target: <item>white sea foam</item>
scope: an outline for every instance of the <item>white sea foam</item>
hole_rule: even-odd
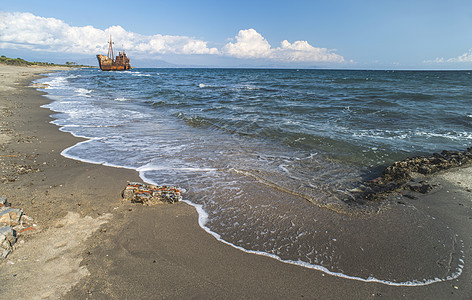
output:
[[[75,90],[76,96],[89,97],[91,97],[90,93],[94,91],[92,90],[90,90],[82,88],[76,88]]]
[[[134,75],[132,76],[144,77],[148,77],[152,76],[151,74],[147,74],[139,72],[130,72],[130,74]]]
[[[379,139],[392,140],[403,140],[416,137],[437,138],[442,138],[451,140],[455,140],[459,141],[465,139],[472,139],[472,133],[463,131],[464,132],[446,132],[442,133],[421,131],[418,130],[414,131],[392,130],[357,130],[352,133],[352,137],[363,137]]]
[[[146,165],[135,169],[139,172],[155,171],[172,170],[178,171],[197,172],[208,172],[217,171],[217,169],[211,168],[204,168],[186,167],[182,167],[162,166],[150,165]]]
[[[247,90],[257,90],[261,89],[260,87],[253,85],[244,85],[240,88]]]
[[[72,146],[65,149],[61,152],[61,155],[67,158],[87,163],[94,164],[102,165],[112,167],[125,169],[136,170],[136,168],[131,166],[126,166],[115,164],[109,163],[103,160],[94,160],[86,159],[82,157],[76,156],[69,153],[70,152],[75,148],[85,144],[90,143],[94,141],[101,140],[100,138],[89,138],[86,140],[78,143]],[[81,137],[79,136],[75,135],[72,133],[70,133],[77,137]]]
[[[441,133],[427,132],[421,131],[417,131],[414,133],[418,136],[423,136],[429,138],[435,138],[433,137],[440,138],[444,138],[452,140],[472,139],[472,133],[470,132],[453,132]]]
[[[44,82],[49,86],[45,88],[47,89],[57,89],[66,87],[66,77],[56,77],[49,81]]]
[[[106,162],[104,161],[90,160],[86,159],[71,155],[68,152],[72,150],[72,149],[81,145],[84,144],[92,142],[95,139],[88,139],[88,140],[80,142],[72,146],[65,149],[61,152],[61,155],[67,158],[76,160],[88,163],[95,164],[102,164]]]
[[[355,276],[351,276],[343,273],[330,271],[329,269],[320,265],[312,264],[299,260],[296,261],[292,260],[283,260],[277,255],[260,251],[250,250],[235,245],[222,239],[220,235],[206,226],[209,218],[208,213],[203,208],[203,206],[184,199],[183,202],[195,207],[199,216],[198,221],[199,226],[219,241],[230,246],[247,253],[269,257],[285,263],[292,264],[311,269],[318,270],[330,275],[342,278],[372,283],[378,283],[393,286],[423,286],[432,284],[437,282],[441,282],[456,279],[462,274],[463,266],[460,265],[454,273],[443,279],[439,278],[416,280],[401,282],[396,282],[380,279],[373,277],[363,278]]]
[[[123,97],[119,97],[114,99],[116,101],[129,101],[129,99]]]

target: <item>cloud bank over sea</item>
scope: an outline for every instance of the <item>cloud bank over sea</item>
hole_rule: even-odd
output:
[[[439,57],[434,60],[430,61],[426,61],[424,62],[431,63],[471,63],[472,61],[472,49],[469,49],[468,52],[464,53],[463,54],[456,57],[450,58],[442,58],[444,57],[439,58]]]
[[[96,54],[106,52],[108,39],[111,34],[119,49],[123,48],[137,56],[160,55],[170,54],[175,55],[210,55],[243,59],[261,59],[269,62],[324,63],[333,63],[338,64],[346,62],[344,57],[326,48],[315,47],[306,41],[299,40],[292,43],[287,40],[283,40],[278,47],[274,47],[265,39],[263,35],[252,28],[240,30],[235,37],[219,48],[210,46],[211,42],[187,36],[157,34],[153,35],[144,35],[129,31],[118,25],[111,26],[103,30],[90,26],[72,26],[61,20],[54,18],[47,18],[24,12],[0,12],[0,49],[21,49],[35,51],[65,53]]]

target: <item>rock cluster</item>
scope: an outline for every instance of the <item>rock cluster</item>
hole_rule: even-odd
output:
[[[353,198],[346,200],[346,202],[366,203],[366,201],[378,200],[387,194],[392,192],[406,189],[416,192],[423,193],[427,193],[433,188],[430,184],[423,180],[417,180],[422,175],[430,175],[440,171],[472,163],[472,148],[468,148],[466,151],[443,151],[440,153],[435,153],[431,156],[427,157],[419,156],[403,160],[395,163],[389,166],[383,171],[382,176],[374,180],[362,182],[359,187],[350,191]]]
[[[4,259],[10,254],[13,249],[19,235],[24,232],[30,230],[35,230],[32,218],[24,215],[20,209],[12,208],[8,202],[6,197],[0,197],[0,257]]]
[[[122,198],[133,203],[140,203],[148,206],[158,204],[163,202],[172,204],[181,200],[182,200],[182,192],[178,189],[172,186],[162,186],[148,185],[143,183],[129,182],[125,188],[122,193]]]
[[[402,181],[411,179],[413,173],[419,173],[425,175],[429,175],[437,172],[466,164],[472,162],[472,148],[468,148],[467,150],[462,152],[456,151],[443,151],[440,153],[435,153],[429,157],[418,157],[408,158],[402,161],[394,163],[394,164],[386,168],[383,173],[383,179],[390,181]]]

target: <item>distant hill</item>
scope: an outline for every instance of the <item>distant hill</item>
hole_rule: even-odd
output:
[[[34,66],[32,65],[41,66],[55,66],[76,67],[91,67],[93,66],[81,65],[80,65],[74,62],[67,62],[64,64],[58,64],[46,62],[30,62],[25,60],[21,58],[15,58],[17,59],[7,57],[3,55],[1,56],[0,57],[0,63],[2,64],[20,66]]]

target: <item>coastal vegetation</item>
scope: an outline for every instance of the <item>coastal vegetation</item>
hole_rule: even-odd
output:
[[[45,62],[33,62],[27,61],[21,58],[10,58],[3,55],[1,56],[0,57],[0,64],[12,65],[19,66],[53,66],[74,67],[80,67],[78,68],[87,67],[93,67],[91,66],[77,64],[76,62],[70,62],[68,61],[64,64],[60,64]]]

